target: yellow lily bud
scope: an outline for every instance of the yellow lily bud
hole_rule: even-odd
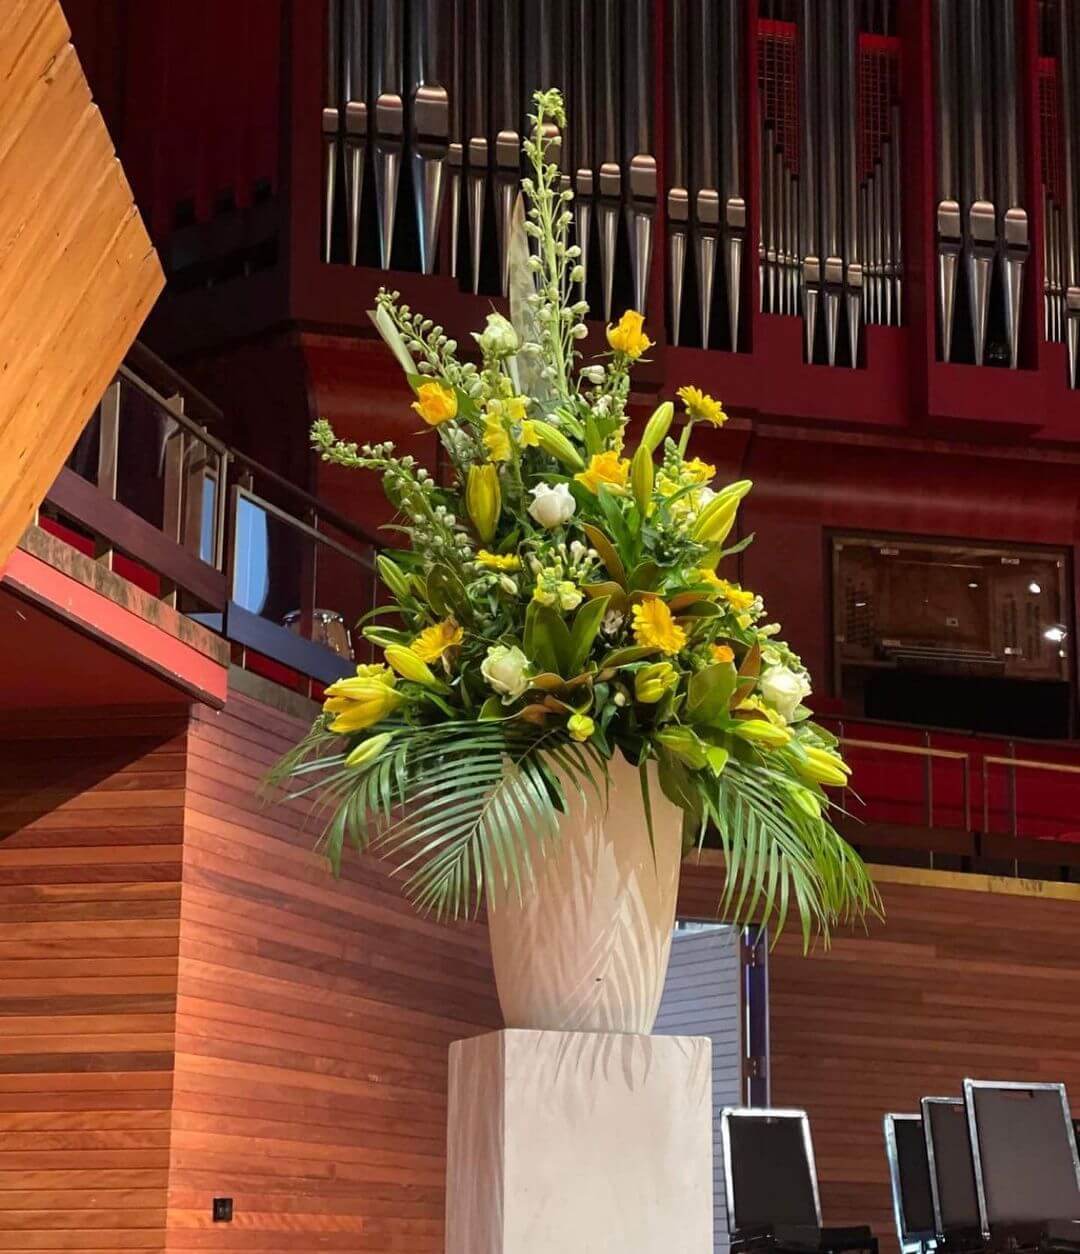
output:
[[[792,732],[785,726],[776,725],[764,719],[754,718],[740,721],[734,732],[743,739],[770,749],[781,748],[792,740]]]
[[[579,453],[567,437],[550,423],[537,419],[531,422],[532,431],[540,448],[575,471],[584,470],[584,463]]]
[[[690,728],[676,726],[667,728],[657,734],[655,739],[695,770],[701,769],[709,763],[707,747]]]
[[[501,494],[497,468],[490,464],[470,466],[466,488],[466,507],[470,518],[482,541],[489,544],[494,537],[501,510]]]
[[[642,437],[641,444],[649,449],[651,454],[659,448],[666,436],[673,420],[674,408],[673,403],[668,401],[661,404],[654,412],[647,424]]]
[[[806,758],[795,763],[796,770],[804,778],[823,785],[835,787],[845,787],[851,770],[838,754],[815,747],[805,748]]]
[[[733,528],[739,504],[752,487],[752,481],[743,480],[729,486],[719,493],[702,511],[695,522],[691,537],[702,544],[721,544]]]
[[[403,571],[388,557],[384,555],[379,555],[376,560],[378,571],[383,582],[399,601],[410,595],[410,581]]]
[[[426,687],[444,690],[446,686],[437,678],[425,662],[410,647],[399,645],[390,645],[385,650],[386,660],[401,677],[409,681],[420,684]]]
[[[340,689],[348,684],[348,692],[333,693],[324,706],[325,711],[336,714],[334,721],[330,723],[330,730],[336,733],[345,734],[363,730],[377,723],[390,714],[404,701],[403,695],[387,684],[379,681],[356,678],[343,681],[330,687]]]
[[[665,694],[678,684],[678,674],[669,662],[660,662],[640,668],[634,675],[634,690],[636,700],[644,704],[651,704],[659,702]]]
[[[379,756],[393,738],[392,733],[382,733],[362,741],[345,759],[345,765],[351,767],[359,767],[367,764]]]
[[[654,479],[654,468],[651,451],[643,442],[637,450],[632,461],[630,474],[632,490],[636,504],[643,517],[647,517],[650,511]]]

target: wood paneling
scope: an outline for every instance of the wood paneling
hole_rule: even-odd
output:
[[[478,926],[446,927],[416,917],[382,866],[349,858],[341,882],[333,881],[312,848],[316,833],[302,808],[261,804],[255,793],[262,774],[302,729],[302,725],[234,692],[224,713],[196,712],[191,733],[186,813],[168,1251],[370,1250],[435,1254],[442,1251],[447,1055],[451,1041],[500,1024],[484,934]],[[211,1223],[212,1197],[232,1196],[236,1212],[232,1225]]]
[[[881,1122],[886,1111],[915,1111],[923,1094],[959,1095],[963,1077],[1064,1081],[1080,1094],[1080,900],[1051,899],[1047,894],[971,890],[997,887],[984,877],[927,874],[934,884],[882,882],[885,877],[915,879],[917,874],[881,869],[879,880],[887,918],[867,931],[837,935],[830,950],[805,957],[793,926],[770,956],[772,1102],[807,1109],[811,1117],[826,1223],[871,1222],[888,1251],[896,1249]],[[718,867],[688,870],[681,908],[700,915],[715,907]],[[1050,885],[1063,892],[1076,886]]]
[[[0,341],[4,344],[0,374],[0,437],[6,453],[0,483],[0,564],[9,554],[66,457],[163,285],[161,270],[69,38],[69,31],[58,0],[0,4],[0,176],[5,192],[0,214]]]
[[[0,729],[0,1154],[0,1251],[78,1251],[82,1254],[162,1250],[168,1172],[185,759],[185,720],[175,714],[118,714],[115,710],[7,720]]]

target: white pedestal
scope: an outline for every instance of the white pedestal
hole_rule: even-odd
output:
[[[706,1038],[512,1030],[454,1043],[450,1050],[446,1254],[713,1254],[711,1042]]]

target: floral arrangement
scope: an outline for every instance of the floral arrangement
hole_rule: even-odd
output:
[[[379,572],[391,599],[370,614],[364,633],[385,658],[328,687],[324,709],[308,736],[277,770],[296,796],[318,793],[329,810],[324,847],[337,867],[344,842],[393,854],[410,871],[409,890],[422,908],[454,916],[475,907],[490,876],[524,883],[529,871],[527,831],[556,837],[566,787],[603,789],[609,761],[618,753],[639,767],[646,816],[651,824],[648,763],[655,760],[659,787],[682,809],[687,850],[711,832],[727,856],[726,912],[784,917],[793,899],[807,937],[876,905],[863,863],[830,825],[828,788],[846,786],[849,772],[831,735],[811,720],[809,676],[756,595],[718,571],[753,538],[730,543],[747,480],[718,487],[714,467],[688,452],[693,431],[725,423],[722,405],[692,386],[679,388],[681,426],[672,402],[660,404],[634,445],[627,417],[631,367],[651,348],[641,314],[631,311],[607,329],[608,354],[581,364],[587,306],[573,295],[582,278],[578,247],[569,243],[570,198],[546,152],[554,129],[565,125],[561,96],[539,92],[511,247],[511,318],[492,313],[476,339],[479,362],[463,360],[444,331],[382,291],[372,318],[415,390],[414,412],[446,451],[449,472],[442,483],[389,443],[359,446],[338,441],[325,420],[312,427],[313,447],[327,461],[380,474],[404,544],[377,557]]]

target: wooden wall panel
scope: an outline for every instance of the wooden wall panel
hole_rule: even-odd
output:
[[[1080,900],[881,881],[905,873],[881,869],[879,882],[888,918],[868,931],[838,935],[830,950],[804,958],[793,926],[770,956],[772,1101],[777,1105],[803,1107],[810,1112],[827,1224],[872,1223],[888,1252],[896,1249],[881,1124],[885,1111],[916,1111],[921,1095],[959,1095],[963,1077],[1063,1081],[1071,1086],[1074,1103],[1080,1098]],[[687,871],[681,905],[688,914],[704,914],[715,907],[718,867]],[[954,877],[973,885],[983,877]]]
[[[186,730],[176,714],[68,713],[38,722],[27,717],[0,727],[0,1140],[0,1251],[77,1251],[89,1254],[163,1250],[171,1100]]]
[[[192,726],[187,796],[168,1242],[168,1251],[370,1250],[435,1254],[443,1249],[443,1195],[447,1052],[451,1041],[500,1023],[484,933],[477,926],[444,927],[416,916],[382,866],[352,857],[338,883],[311,849],[316,834],[299,807],[261,806],[255,790],[268,765],[304,730],[301,724],[234,693],[224,713],[197,712]],[[232,1225],[211,1223],[212,1197],[232,1196],[236,1212]]]
[[[0,436],[6,454],[0,478],[0,566],[5,561],[60,468],[164,284],[161,270],[73,47],[58,0],[3,0],[0,7],[0,177],[5,192],[0,215]]]

